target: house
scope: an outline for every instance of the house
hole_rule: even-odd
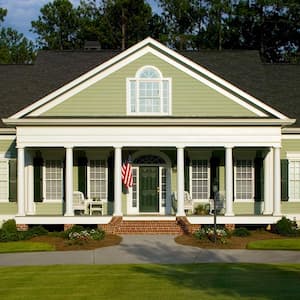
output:
[[[280,65],[262,64],[256,51],[227,51],[175,52],[150,37],[124,51],[41,51],[34,65],[0,65],[0,97],[2,122],[0,132],[0,220],[14,218],[21,230],[32,224],[97,224],[108,230],[119,232],[133,231],[142,223],[137,232],[149,231],[153,224],[165,224],[168,232],[177,231],[176,221],[191,228],[214,223],[211,215],[198,216],[191,213],[198,204],[208,205],[214,196],[213,186],[224,206],[217,218],[217,223],[226,225],[275,224],[283,215],[300,222],[300,65]],[[127,190],[122,183],[121,166],[129,157],[132,165],[133,186]],[[185,207],[185,196],[192,198],[192,207]],[[154,232],[164,231],[161,226]]]

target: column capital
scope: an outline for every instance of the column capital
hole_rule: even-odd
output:
[[[224,148],[227,149],[233,149],[234,147],[234,145],[224,145]]]
[[[75,147],[72,145],[68,145],[63,147],[66,149],[73,149]]]

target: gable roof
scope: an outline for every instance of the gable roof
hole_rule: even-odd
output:
[[[0,100],[2,104],[1,117],[5,118],[13,114],[37,100],[56,90],[85,73],[119,55],[120,51],[94,51],[90,52],[84,51],[42,51],[38,56],[35,64],[30,66],[0,65]],[[263,65],[260,61],[257,51],[202,51],[200,52],[180,52],[180,54],[187,58],[192,62],[202,65],[212,72],[246,92],[262,100],[267,104],[272,106],[281,112],[295,118],[299,117],[300,123],[300,109],[290,110],[291,114],[282,100],[282,94],[277,92],[285,82],[278,76],[274,78],[274,68],[278,68],[279,74],[282,67],[288,79],[289,88],[285,87],[286,91],[287,101],[292,102],[299,97],[300,91],[299,85],[296,84],[300,77],[294,76],[290,73],[292,67],[300,73],[300,65],[292,66],[273,65]],[[121,54],[125,55],[126,51]]]

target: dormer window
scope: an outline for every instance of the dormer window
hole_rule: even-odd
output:
[[[135,78],[129,78],[127,82],[127,110],[128,114],[137,115],[169,115],[171,110],[170,108],[171,96],[171,78],[163,78],[162,73],[156,68],[152,66],[145,66],[137,71]]]

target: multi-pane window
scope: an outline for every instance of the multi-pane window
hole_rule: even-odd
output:
[[[1,159],[0,162],[0,201],[8,201],[9,193],[9,169],[8,160],[6,159]]]
[[[159,71],[152,67],[148,66],[137,72],[137,77],[129,79],[129,92],[128,94],[130,98],[129,103],[130,110],[129,112],[133,114],[169,114],[170,112],[169,106],[170,98],[170,79],[163,78]]]
[[[136,208],[137,206],[137,199],[138,197],[137,192],[138,194],[137,189],[137,182],[138,178],[137,177],[138,171],[136,167],[133,167],[132,170],[133,179],[132,194],[132,207]]]
[[[162,169],[161,167],[161,186],[160,184],[161,190],[161,205],[162,207],[166,207],[167,190],[167,170],[164,166]]]
[[[198,200],[202,199],[208,199],[209,197],[209,180],[208,165],[208,161],[206,160],[192,160],[191,163],[191,180],[192,188],[191,186],[192,195],[192,199]]]
[[[253,160],[243,159],[245,160],[236,160],[236,178],[235,182],[236,186],[236,199],[241,200],[252,200],[254,197],[254,175]]]
[[[62,200],[63,196],[63,178],[62,161],[60,160],[46,160],[45,163],[45,196],[46,200]]]
[[[90,198],[94,199],[106,199],[107,197],[107,182],[106,169],[106,165],[105,160],[90,160],[89,163],[89,174]]]
[[[289,198],[292,200],[300,200],[300,160],[290,160],[289,163]]]

